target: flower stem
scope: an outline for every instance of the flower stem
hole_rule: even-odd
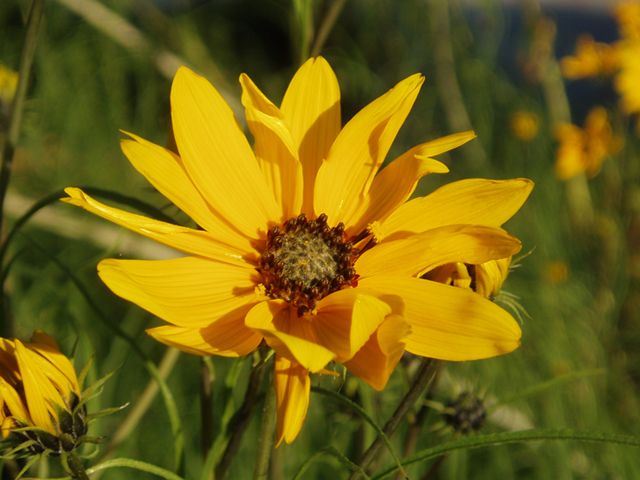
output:
[[[277,412],[276,405],[275,385],[272,378],[267,387],[264,403],[260,432],[258,439],[256,458],[254,469],[253,480],[266,480],[269,470],[269,466],[275,437],[276,423],[276,416]]]
[[[244,400],[242,405],[234,417],[230,424],[231,435],[224,453],[220,461],[215,470],[215,479],[220,480],[224,479],[231,462],[237,453],[240,447],[240,442],[251,420],[255,405],[262,382],[267,365],[273,365],[269,363],[266,365],[261,365],[254,368],[251,373],[247,387]]]
[[[326,41],[342,10],[343,10],[346,0],[336,0],[330,7],[318,30],[318,33],[314,41],[312,51],[311,49],[310,57],[315,57],[319,56]]]
[[[200,399],[201,421],[201,448],[203,457],[205,458],[213,443],[214,422],[213,413],[213,409],[214,399],[212,386],[215,376],[212,364],[210,358],[202,357],[200,363]]]
[[[298,54],[300,66],[309,58],[311,44],[311,40],[314,34],[313,29],[313,0],[293,0],[293,6],[295,19],[296,23],[295,27],[296,43],[299,49]]]
[[[90,480],[86,472],[84,467],[76,453],[73,451],[63,455],[62,460],[66,467],[67,471],[73,479],[84,480]]]
[[[449,0],[430,0],[427,2],[431,19],[432,41],[432,46],[435,65],[435,81],[448,124],[452,131],[463,131],[472,130],[472,123],[467,110],[460,86],[455,68],[455,60],[451,35],[451,28],[449,14]],[[479,142],[471,142],[462,152],[470,170],[477,172],[487,169],[486,153]]]
[[[438,360],[425,358],[416,374],[412,385],[400,404],[383,429],[384,434],[389,438],[399,426],[403,419],[431,381],[437,370],[440,363]],[[379,449],[384,443],[383,438],[379,436],[365,453],[358,466],[364,471],[376,457]],[[357,480],[361,476],[359,472],[354,472],[348,480]]]
[[[4,201],[7,191],[11,174],[12,162],[19,135],[27,89],[29,82],[31,68],[33,61],[38,32],[44,9],[44,0],[34,0],[27,21],[27,30],[19,64],[18,82],[10,113],[9,128],[4,144],[0,146],[0,225],[3,225],[3,217]],[[4,290],[0,288],[0,334],[5,337],[13,337],[11,318],[6,309],[4,294]]]

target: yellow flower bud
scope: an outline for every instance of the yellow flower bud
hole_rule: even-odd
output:
[[[29,448],[36,453],[47,451],[53,455],[71,451],[77,447],[78,439],[86,434],[87,429],[85,408],[80,401],[81,394],[79,382],[74,369],[69,359],[63,355],[53,338],[41,331],[36,331],[29,342],[0,338],[0,418],[2,437],[6,438],[13,433],[23,442],[30,440],[36,442]]]

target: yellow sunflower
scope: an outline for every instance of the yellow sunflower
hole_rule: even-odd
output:
[[[246,356],[264,340],[276,352],[275,381],[278,414],[277,441],[293,442],[306,416],[310,391],[309,373],[323,372],[329,362],[339,362],[377,389],[383,388],[405,349],[415,354],[449,360],[471,360],[508,353],[520,345],[521,330],[510,314],[474,292],[418,278],[439,265],[455,262],[478,264],[507,257],[520,250],[520,242],[499,227],[518,210],[532,190],[532,182],[524,179],[501,181],[474,179],[449,184],[426,197],[408,200],[422,175],[449,171],[445,165],[431,158],[475,138],[473,132],[460,133],[414,147],[378,172],[423,83],[422,75],[412,75],[363,109],[341,129],[340,96],[336,75],[322,57],[308,60],[295,74],[278,109],[244,73],[240,78],[247,121],[255,142],[253,150],[227,104],[207,80],[184,67],[177,72],[170,95],[177,154],[133,135],[121,145],[133,165],[161,192],[202,227],[197,230],[161,222],[100,204],[77,188],[69,188],[63,200],[190,255],[183,258],[162,261],[104,260],[98,266],[100,278],[118,295],[142,307],[171,324],[147,330],[158,341],[196,355]]]
[[[57,344],[53,338],[41,331],[36,331],[29,342],[0,338],[0,420],[3,439],[13,433],[24,441],[30,440],[36,442],[30,448],[38,452],[48,450],[58,454],[71,451],[77,447],[77,443],[87,431],[85,407],[80,404],[81,389],[74,369],[68,358],[61,353]]]

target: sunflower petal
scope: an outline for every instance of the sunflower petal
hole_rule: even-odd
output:
[[[27,348],[41,355],[53,368],[61,373],[66,379],[66,383],[70,386],[72,391],[79,395],[81,391],[75,370],[70,360],[64,355],[60,351],[54,340],[48,335],[41,331],[36,331],[32,336],[31,343],[27,344]],[[60,382],[61,385],[66,387],[65,382]],[[55,348],[51,346],[52,341]]]
[[[416,146],[392,162],[374,177],[371,188],[359,209],[347,223],[347,234],[356,235],[363,231],[367,225],[375,221],[382,222],[395,210],[407,200],[414,191],[419,180],[425,175],[431,173],[446,173],[450,170],[442,163],[429,157],[444,153],[465,143],[476,137],[474,131],[468,131],[444,137]]]
[[[34,424],[54,435],[58,434],[57,433],[51,418],[57,419],[57,413],[51,402],[55,402],[59,405],[64,405],[63,399],[58,391],[44,373],[40,369],[38,364],[33,357],[39,355],[30,351],[18,340],[15,341],[16,352],[16,356],[22,376],[23,382],[24,392],[30,415]]]
[[[304,197],[302,211],[308,215],[314,215],[313,201],[316,176],[323,160],[327,158],[330,148],[340,131],[341,125],[340,92],[336,76],[326,60],[320,57],[310,59],[301,66],[291,81],[282,101],[281,109],[295,141],[304,176]]]
[[[279,109],[268,100],[247,75],[241,74],[240,81],[243,89],[242,102],[245,107],[247,123],[255,139],[255,154],[265,179],[281,209],[282,214],[281,221],[300,215],[302,206],[303,184],[303,177],[302,166],[298,157],[297,145]]]
[[[229,357],[235,357],[247,355],[253,351],[262,342],[262,337],[245,326],[244,317],[250,308],[246,308],[244,314],[230,315],[226,318],[221,319],[204,328],[188,328],[169,325],[148,329],[147,333],[156,340],[166,345],[177,348],[187,353],[203,356],[215,355]]]
[[[379,391],[383,390],[405,350],[405,338],[411,333],[411,326],[399,315],[389,315],[367,342],[356,354],[352,359],[343,364],[354,374],[371,385],[375,389]]]
[[[356,269],[362,278],[379,275],[386,276],[419,276],[436,267],[450,262],[461,262],[471,264],[478,264],[511,256],[521,249],[521,243],[502,229],[482,226],[464,225],[446,225],[400,240],[385,242],[366,251],[357,261]]]
[[[359,286],[382,292],[379,298],[383,300],[390,296],[392,308],[397,304],[397,299],[401,297],[404,309],[404,317],[411,326],[412,333],[406,338],[406,351],[426,357],[455,361],[473,360],[501,355],[512,351],[520,345],[521,329],[511,315],[492,302],[471,291],[422,279],[402,277],[373,277],[360,280]]]
[[[283,439],[289,444],[293,442],[297,436],[305,419],[308,408],[310,396],[310,384],[309,371],[300,365],[292,362],[285,357],[276,354],[274,377],[276,396],[277,420],[276,433],[277,447]]]
[[[347,222],[347,235],[356,235],[361,232],[373,221],[383,222],[389,215],[409,198],[415,189],[420,178],[429,173],[448,173],[448,169],[445,165],[438,161],[418,154],[421,145],[411,150],[392,162],[379,173],[374,179],[370,190],[360,207]]]
[[[28,351],[33,352],[29,356],[30,360],[37,369],[46,376],[60,394],[60,398],[70,398],[71,392],[79,394],[80,390],[78,383],[69,378],[76,375],[69,360],[59,352],[53,351],[48,346],[26,343],[25,346]],[[64,357],[67,362],[61,361],[60,357]],[[57,402],[63,407],[64,402]]]
[[[298,317],[294,307],[290,307],[287,302],[279,300],[272,300],[259,303],[246,316],[245,324],[263,336],[268,344],[278,354],[287,358],[294,363],[298,363],[306,369],[315,373],[324,368],[335,356],[333,352],[321,345],[312,327],[311,322],[306,316]]]
[[[4,338],[0,338],[0,372],[2,369],[2,367],[14,378],[19,381],[21,378],[18,365],[15,356],[15,347],[13,342]]]
[[[357,114],[353,118],[341,131],[330,150],[327,160],[319,169],[316,181],[314,196],[315,211],[326,213],[331,224],[349,220],[369,191],[374,178],[383,161],[397,133],[408,114],[416,98],[424,79],[421,75],[417,74],[404,80],[387,93],[371,103]]]
[[[135,140],[121,140],[121,147],[124,153],[135,168],[163,195],[188,215],[199,225],[219,241],[236,249],[241,248],[244,252],[252,249],[249,240],[238,232],[224,219],[208,205],[187,174],[181,158],[170,150],[154,144],[130,133],[124,132]]]
[[[352,358],[369,339],[373,333],[384,320],[387,315],[391,313],[391,309],[387,304],[371,295],[367,295],[367,291],[358,288],[337,291],[321,300],[317,306],[317,314],[313,315],[311,322],[316,337],[322,346],[335,353],[337,362],[344,362]]]
[[[534,183],[527,179],[518,179],[501,181],[480,179],[467,179],[445,185],[428,196],[414,199],[401,206],[382,223],[371,225],[370,228],[379,242],[406,238],[410,235],[445,225],[462,224],[472,224],[499,227],[517,212],[529,195]]]
[[[208,203],[235,227],[250,238],[258,238],[259,232],[265,230],[268,224],[280,221],[279,207],[272,193],[266,184],[251,148],[230,108],[211,84],[204,78],[181,66],[174,79],[171,92],[172,122],[179,153],[190,177]]]
[[[107,259],[100,262],[98,266],[98,274],[107,286],[117,295],[136,304],[168,322],[181,327],[202,328],[216,321],[222,317],[250,304],[255,304],[259,298],[255,293],[255,285],[261,280],[259,275],[254,269],[195,257],[184,257],[176,259],[157,261]]]
[[[0,400],[4,401],[5,406],[7,407],[11,416],[27,424],[34,424],[25,405],[12,384],[6,380],[0,372]],[[3,437],[6,438],[6,437],[3,429]]]
[[[78,188],[66,188],[65,192],[70,196],[60,199],[64,202],[78,206],[90,212],[139,234],[181,251],[192,254],[227,262],[245,264],[243,257],[250,257],[249,252],[219,243],[212,235],[207,232],[170,224],[110,207],[95,200]]]

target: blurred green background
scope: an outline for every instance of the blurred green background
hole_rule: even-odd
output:
[[[517,296],[528,315],[522,315],[523,345],[512,354],[494,359],[444,366],[433,400],[444,403],[462,389],[471,389],[492,404],[545,381],[573,373],[597,371],[507,405],[488,418],[483,433],[530,428],[571,428],[640,435],[640,175],[637,121],[620,112],[610,79],[570,86],[569,101],[576,125],[583,125],[586,103],[603,104],[610,110],[614,130],[625,137],[625,145],[593,180],[564,183],[554,178],[556,106],[564,100],[547,75],[538,73],[541,63],[555,62],[555,52],[572,53],[575,40],[562,30],[578,12],[539,9],[533,1],[508,10],[491,0],[468,6],[434,0],[360,0],[316,2],[310,24],[295,13],[295,3],[284,0],[212,0],[198,5],[175,1],[161,6],[149,0],[49,0],[45,7],[6,208],[4,231],[35,201],[67,186],[94,186],[138,197],[159,207],[181,222],[187,221],[132,168],[118,147],[124,129],[164,146],[170,121],[169,96],[172,73],[181,62],[206,75],[238,108],[240,92],[237,77],[245,71],[277,106],[304,53],[304,32],[318,32],[332,9],[343,6],[320,51],[333,67],[340,82],[344,124],[358,110],[412,73],[423,72],[427,81],[390,154],[389,161],[416,144],[471,128],[479,138],[441,158],[452,172],[423,178],[415,194],[424,195],[445,183],[472,176],[500,179],[527,177],[537,183],[530,199],[505,228],[523,242],[523,252],[534,250],[509,277],[503,289]],[[78,338],[76,365],[80,370],[95,351],[90,377],[94,380],[120,367],[91,410],[136,402],[150,378],[128,345],[101,324],[60,263],[80,279],[105,316],[135,338],[142,350],[159,363],[166,349],[145,334],[144,329],[161,323],[144,311],[115,297],[96,277],[96,262],[109,256],[153,258],[167,253],[71,206],[55,205],[32,219],[12,244],[9,257],[16,255],[5,287],[12,317],[11,335],[27,339],[36,327],[51,333],[68,353]],[[640,454],[632,447],[566,442],[546,442],[492,447],[451,454],[432,477],[438,479],[640,479]],[[273,479],[292,478],[305,460],[329,443],[353,459],[373,437],[373,430],[334,401],[312,394],[311,406],[299,439],[278,449],[272,465]],[[200,359],[183,353],[168,377],[185,433],[184,478],[197,478],[203,461],[200,431]],[[115,453],[174,469],[172,430],[160,396]],[[412,358],[398,366],[385,392],[378,393],[348,376],[344,388],[383,425],[405,391]],[[0,1],[0,62],[17,71],[30,2],[21,0]],[[243,479],[251,476],[259,419],[256,415],[226,478]],[[330,456],[323,456],[302,477],[322,479],[348,478],[348,471]],[[221,414],[225,376],[235,361],[214,357],[214,418]],[[513,114],[530,111],[540,120],[536,137],[525,142],[510,127]],[[434,410],[420,430],[416,450],[450,439],[452,434],[429,430],[442,419]],[[91,435],[111,435],[128,413],[124,410],[93,425]],[[251,363],[244,360],[234,395],[240,405]],[[54,461],[36,468],[32,476],[62,476]],[[554,21],[563,44],[554,46],[553,35],[545,40],[542,25]],[[592,13],[592,25],[616,25],[606,10]],[[131,479],[133,470],[114,469],[104,472],[103,479]],[[423,478],[433,461],[408,468],[410,479]],[[407,425],[393,439],[401,453]],[[129,26],[112,22],[102,7]],[[322,379],[333,389],[343,380]],[[379,465],[389,465],[392,458],[385,452]],[[2,480],[14,477],[5,465]],[[135,472],[139,480],[157,477]]]

